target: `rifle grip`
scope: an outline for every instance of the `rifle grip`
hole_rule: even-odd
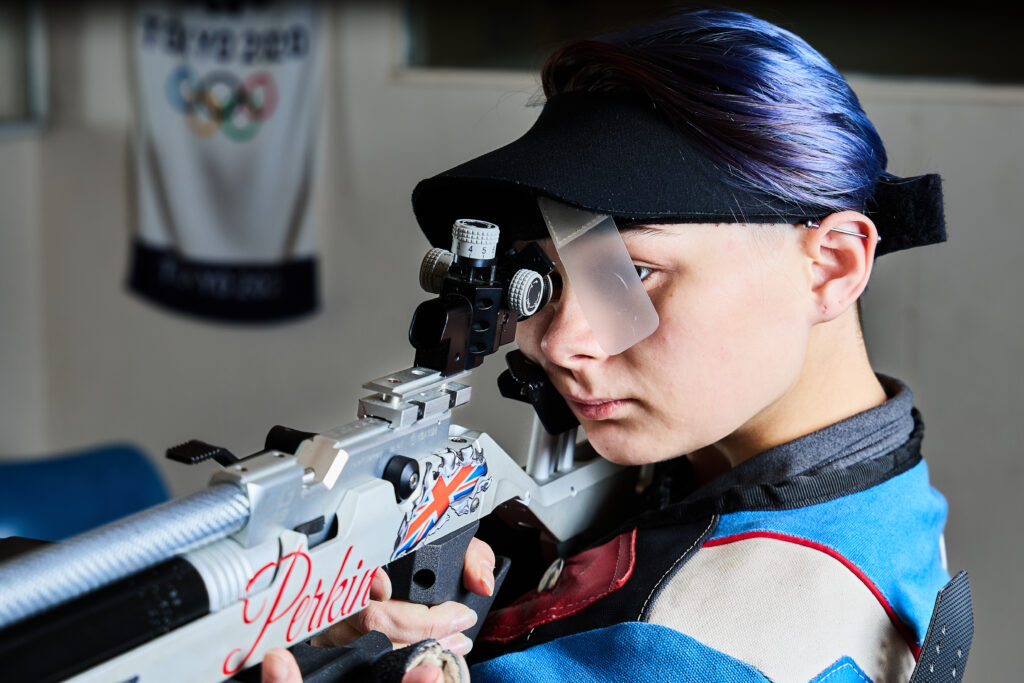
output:
[[[475,522],[463,528],[426,545],[407,555],[389,564],[385,568],[391,581],[393,598],[429,605],[436,605],[450,600],[462,603],[475,611],[479,618],[474,626],[463,633],[473,640],[479,631],[494,599],[509,570],[512,561],[506,557],[497,557],[494,572],[494,589],[490,596],[477,595],[464,587],[462,579],[466,551],[479,526],[479,522]]]
[[[374,665],[379,658],[392,652],[392,644],[385,634],[375,631],[371,631],[347,645],[332,647],[316,647],[302,641],[288,648],[295,658],[304,683],[334,683],[343,680],[365,681],[374,679]],[[229,683],[259,683],[262,679],[262,661],[229,679]]]

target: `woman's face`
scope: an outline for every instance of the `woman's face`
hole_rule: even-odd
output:
[[[801,255],[798,231],[792,225],[692,224],[653,226],[623,231],[622,236],[661,320],[656,332],[619,355],[604,354],[587,325],[567,278],[561,298],[518,326],[517,342],[526,356],[543,367],[580,422],[595,450],[607,459],[622,464],[643,464],[678,456],[763,427],[777,401],[796,383],[802,369],[810,328],[806,293],[811,272]],[[557,255],[548,239],[540,244],[557,265]]]

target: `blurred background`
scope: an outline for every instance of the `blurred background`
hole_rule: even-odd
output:
[[[205,484],[215,466],[209,463],[189,468],[164,461],[165,448],[195,437],[246,454],[261,448],[267,429],[276,424],[317,431],[353,420],[362,382],[411,365],[413,353],[406,336],[412,310],[426,296],[417,285],[418,264],[428,245],[416,227],[408,199],[415,182],[517,137],[539,113],[537,72],[547,53],[564,41],[660,16],[668,3],[650,2],[336,2],[323,7],[326,54],[312,211],[318,230],[320,308],[312,315],[272,324],[229,324],[188,316],[156,306],[126,289],[132,240],[137,230],[133,134],[137,114],[132,85],[132,4],[0,3],[0,465],[125,443],[147,455],[173,495],[188,493]],[[902,176],[936,171],[944,177],[949,244],[881,258],[862,309],[874,367],[911,385],[927,426],[925,450],[934,483],[951,504],[946,537],[951,570],[970,570],[975,603],[976,634],[966,678],[972,681],[1018,680],[1024,594],[1016,580],[1024,556],[1019,529],[1024,517],[1024,472],[1018,452],[1024,436],[1023,233],[1018,216],[1024,173],[1024,65],[1005,14],[990,5],[946,11],[935,4],[866,2],[845,8],[806,2],[733,3],[795,31],[830,58],[849,79],[888,147],[891,171]],[[511,453],[526,453],[530,410],[499,398],[493,384],[504,363],[497,356],[473,374],[474,402],[456,417],[459,423],[489,432]]]

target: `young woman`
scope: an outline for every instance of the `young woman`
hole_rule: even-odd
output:
[[[946,502],[930,486],[920,452],[923,424],[905,384],[872,372],[856,308],[878,254],[945,239],[938,177],[897,178],[886,173],[885,148],[848,85],[825,59],[798,36],[743,13],[696,9],[655,24],[571,44],[551,56],[543,72],[546,105],[534,128],[511,144],[420,183],[413,196],[416,215],[432,244],[447,247],[453,219],[468,216],[500,224],[505,240],[538,240],[563,273],[562,296],[519,327],[519,349],[545,371],[602,457],[626,465],[656,464],[642,504],[624,511],[625,522],[566,564],[556,582],[492,613],[474,646],[474,680],[613,680],[906,681],[920,654],[937,592],[949,580],[941,544]],[[619,353],[606,351],[545,227],[538,196],[613,218],[659,321],[656,330]],[[412,613],[411,606],[380,603],[376,624],[397,630],[405,615],[418,627],[399,634],[405,643],[427,632],[462,653],[454,612]],[[467,563],[467,583],[485,592],[490,549],[474,544]],[[409,675],[429,680],[440,671],[423,666]]]

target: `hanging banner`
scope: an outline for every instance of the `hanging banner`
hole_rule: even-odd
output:
[[[318,3],[141,3],[136,6],[132,35],[137,117],[135,148],[138,226],[132,250],[129,289],[156,303],[205,318],[238,321],[273,321],[309,314],[318,306],[316,234],[312,200],[324,82],[323,9]]]

